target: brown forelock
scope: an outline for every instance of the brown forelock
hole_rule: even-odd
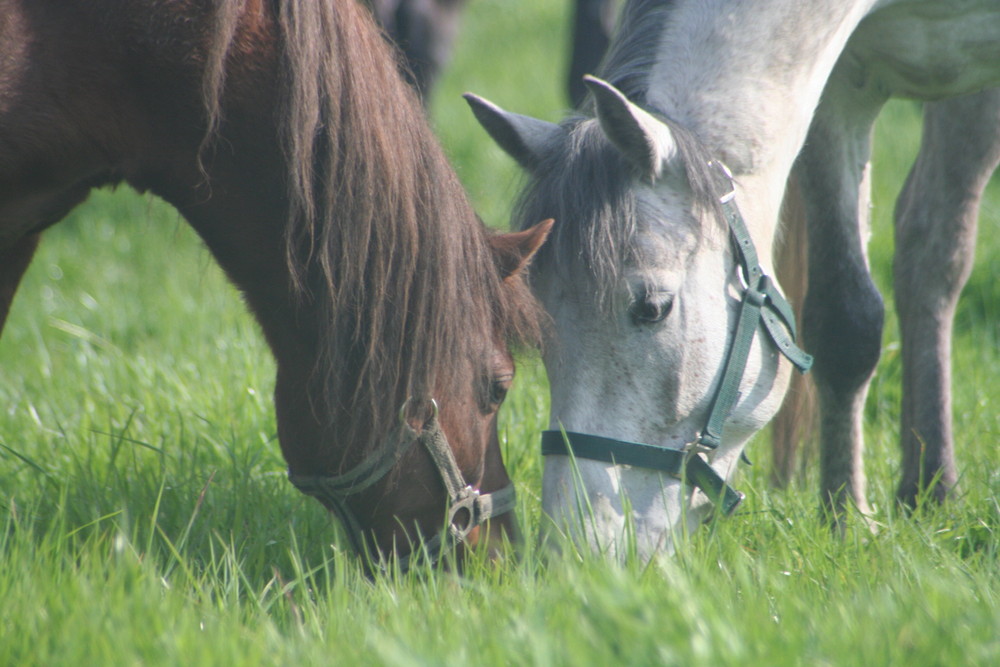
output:
[[[519,276],[504,282],[488,246],[486,228],[478,220],[428,124],[415,94],[401,79],[396,58],[363,6],[356,2],[292,0],[276,4],[284,64],[282,127],[291,208],[286,228],[287,260],[300,305],[317,309],[320,347],[315,371],[326,392],[314,408],[324,409],[341,442],[372,448],[395,426],[399,409],[408,396],[432,398],[436,386],[462,391],[472,379],[460,375],[467,368],[486,370],[491,342],[537,341],[537,311]],[[221,40],[212,49],[205,85],[207,110],[217,118],[219,91],[225,80],[225,62],[245,0],[225,0],[218,11]]]

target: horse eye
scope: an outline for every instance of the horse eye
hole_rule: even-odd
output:
[[[504,400],[512,384],[513,378],[513,374],[504,374],[506,375],[497,376],[492,379],[490,383],[489,395],[489,399],[492,405],[499,406]]]
[[[638,326],[658,323],[664,320],[672,311],[674,295],[666,292],[646,292],[633,301],[629,307],[629,314],[633,323]]]

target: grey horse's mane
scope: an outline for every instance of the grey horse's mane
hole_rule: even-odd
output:
[[[589,94],[579,110],[561,123],[566,138],[546,154],[532,174],[516,205],[513,220],[516,228],[526,228],[540,220],[553,218],[557,221],[548,242],[533,260],[543,270],[549,266],[574,269],[574,278],[581,273],[591,277],[603,303],[619,277],[621,268],[631,259],[637,225],[638,207],[633,185],[640,174],[608,140],[596,120],[593,99]],[[678,147],[686,181],[695,203],[721,221],[721,208],[718,202],[719,174],[710,164],[712,156],[699,139],[648,104],[649,74],[654,64],[661,36],[675,0],[641,0],[628,3],[623,10],[615,37],[597,75],[612,84],[634,102],[655,114],[670,127]]]

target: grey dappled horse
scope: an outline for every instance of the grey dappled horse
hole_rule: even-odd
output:
[[[672,546],[677,535],[695,527],[713,503],[730,512],[740,497],[728,484],[747,439],[773,417],[786,391],[791,366],[808,369],[809,359],[795,346],[793,320],[773,280],[773,250],[784,189],[802,146],[808,147],[796,169],[806,201],[811,238],[810,289],[805,306],[805,338],[814,354],[823,419],[823,499],[837,513],[850,498],[864,511],[860,411],[877,356],[883,308],[868,276],[865,253],[867,168],[871,125],[885,101],[893,96],[933,99],[956,97],[1000,85],[1000,5],[988,2],[817,1],[725,2],[718,0],[635,0],[627,4],[599,79],[589,80],[593,101],[558,125],[507,112],[478,97],[469,98],[480,123],[531,175],[514,218],[520,226],[551,216],[557,220],[551,244],[539,254],[533,270],[533,286],[555,322],[544,356],[552,391],[551,428],[544,440],[543,508],[556,524],[597,548],[620,552],[629,541],[643,557]],[[950,328],[951,305],[968,269],[975,203],[997,159],[992,100],[988,93],[961,110],[987,137],[955,171],[942,174],[932,161],[952,133],[945,107],[929,108],[927,134],[931,136],[904,193],[897,228],[903,247],[932,233],[941,245],[926,243],[896,264],[908,373],[920,366],[947,365],[943,346],[920,341]],[[921,398],[910,395],[903,415],[926,443],[934,426],[920,426],[921,400],[947,418],[947,389],[939,387]],[[928,186],[956,184],[971,186],[952,201],[946,196],[917,213],[917,199]],[[949,266],[941,284],[928,287],[922,266],[945,258]],[[925,318],[927,308],[948,324],[920,334],[910,323]],[[920,466],[911,452],[904,460],[907,477]]]

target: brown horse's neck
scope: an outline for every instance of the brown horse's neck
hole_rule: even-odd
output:
[[[205,54],[199,89],[209,92],[202,107],[183,101],[183,92],[160,91],[163,98],[173,100],[172,122],[202,129],[202,134],[165,131],[160,161],[129,173],[129,182],[160,194],[184,214],[246,297],[279,363],[277,399],[282,445],[292,468],[335,471],[382,442],[408,395],[444,398],[441,392],[470,393],[469,380],[489,346],[508,337],[499,322],[509,321],[516,332],[526,328],[509,305],[482,227],[427,124],[415,95],[400,79],[393,56],[363,9],[350,2],[283,4],[274,15],[219,12],[227,42],[213,41],[198,48]],[[334,37],[316,31],[319,25],[335,25]],[[288,173],[286,182],[275,180],[274,173]]]

